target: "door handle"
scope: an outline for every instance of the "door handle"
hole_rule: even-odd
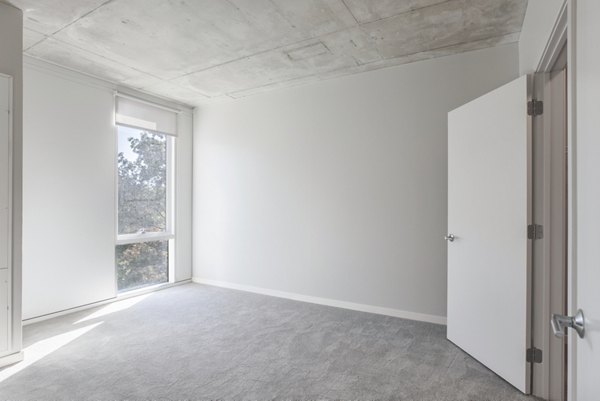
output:
[[[568,316],[557,314],[552,314],[551,320],[551,324],[555,337],[561,338],[565,336],[566,334],[564,330],[566,328],[573,328],[578,334],[580,338],[584,338],[585,332],[585,321],[583,312],[580,308],[574,316]]]
[[[452,242],[456,239],[455,238],[454,234],[448,234],[444,236],[444,239],[447,241]]]

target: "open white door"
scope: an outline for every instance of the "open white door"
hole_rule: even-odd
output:
[[[528,77],[524,76],[449,113],[448,122],[448,231],[455,236],[448,240],[448,317],[447,335],[450,340],[524,393],[530,390],[530,367],[526,360],[526,352],[529,344],[530,278],[530,244],[527,233],[531,212],[531,130],[527,113]]]

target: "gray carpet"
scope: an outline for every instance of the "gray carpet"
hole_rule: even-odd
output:
[[[99,324],[0,383],[0,400],[268,400],[274,399],[431,400],[461,401],[466,400],[530,400],[445,339],[445,327],[436,325],[193,284],[189,284],[157,292],[124,310],[78,322],[103,307],[52,319],[25,327],[25,347],[54,342],[65,333]]]

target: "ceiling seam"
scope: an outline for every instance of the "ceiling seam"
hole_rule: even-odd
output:
[[[50,34],[49,36],[53,36],[58,33],[62,31],[64,29],[74,24],[89,15],[93,13],[102,7],[114,1],[115,0],[108,0],[103,3],[99,5],[91,10],[85,13],[74,20],[63,26],[56,31]]]
[[[45,36],[41,39],[37,41],[36,41],[31,45],[26,48],[23,49],[23,53],[24,53],[35,46],[43,42],[48,39],[48,36],[44,35]]]
[[[346,2],[346,0],[341,0],[341,1],[347,10],[353,18],[358,26],[360,24],[357,18],[354,14],[349,7]]]
[[[391,19],[408,14],[414,13],[422,10],[439,6],[448,3],[460,1],[461,0],[444,0],[437,3],[426,5],[428,6],[419,7],[411,9],[392,15],[362,22],[358,24],[362,26]]]
[[[46,39],[50,38],[58,42],[75,48],[84,52],[114,63],[131,69],[137,72],[145,74],[157,79],[165,81],[164,79],[147,72],[115,60],[100,54],[96,53],[85,48],[83,48],[75,44],[53,37],[47,37]],[[28,54],[32,57],[34,55]],[[114,0],[109,0],[112,1]]]
[[[283,18],[292,29],[296,29],[296,27],[280,9],[278,5],[273,1],[275,0],[269,0],[269,2],[280,16]]]

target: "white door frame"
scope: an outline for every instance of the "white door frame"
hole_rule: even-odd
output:
[[[558,184],[557,179],[561,180],[565,177],[552,177],[551,172],[555,162],[551,153],[555,146],[559,146],[553,136],[556,127],[552,127],[552,95],[547,92],[550,75],[560,58],[564,56],[563,51],[566,46],[569,56],[571,49],[569,35],[569,5],[567,0],[561,9],[537,68],[534,80],[534,97],[545,102],[544,115],[534,117],[534,158],[534,213],[535,223],[544,225],[544,239],[534,243],[534,268],[532,311],[532,346],[542,350],[543,354],[541,363],[532,364],[532,394],[544,399],[563,399],[556,387],[556,380],[563,381],[562,373],[558,374],[556,369],[551,369],[550,362],[555,363],[557,350],[549,323],[550,313],[565,312],[567,311],[553,310],[551,297],[556,296],[552,293],[553,281],[557,275],[556,269],[564,268],[564,264],[555,262],[556,256],[549,253],[558,239],[570,241],[566,251],[566,258],[570,260],[571,216],[567,218],[567,233],[562,229],[558,233],[552,226],[553,219],[552,214],[557,212],[557,203],[564,203],[564,199],[554,199],[557,195],[550,191],[553,185]],[[567,208],[571,205],[572,166],[569,158],[567,180],[569,184],[567,191]],[[567,98],[573,85],[567,76]],[[570,65],[570,59],[567,54],[566,64]],[[566,141],[570,142],[570,131]],[[565,277],[571,284],[571,278]],[[564,102],[564,98],[556,101]],[[572,102],[568,99],[569,107]],[[553,351],[552,362],[550,355]],[[568,269],[572,268],[568,262]],[[567,373],[571,372],[569,367]]]
[[[568,14],[568,41],[572,44],[569,48],[568,57],[569,68],[568,81],[568,117],[569,177],[569,197],[568,268],[569,291],[568,296],[568,312],[572,317],[579,307],[585,306],[579,304],[580,294],[584,289],[578,287],[580,276],[589,275],[590,265],[585,270],[579,262],[580,256],[586,256],[582,251],[578,251],[579,243],[578,232],[583,229],[578,226],[578,216],[580,212],[578,205],[578,197],[586,188],[578,188],[578,176],[583,177],[582,172],[577,170],[578,160],[579,126],[585,124],[585,120],[579,121],[582,115],[579,111],[577,99],[579,95],[576,88],[584,88],[579,81],[578,71],[586,67],[578,65],[577,61],[585,56],[589,61],[590,55],[577,54],[581,43],[588,46],[593,36],[589,36],[584,39],[579,37],[581,30],[578,17],[585,21],[583,26],[589,28],[590,22],[587,17],[579,8],[579,4],[583,4],[583,8],[587,11],[596,0],[591,1],[565,0]],[[598,360],[597,355],[598,350],[594,350],[590,343],[592,335],[596,341],[598,337],[597,321],[589,320],[589,313],[586,317],[586,324],[593,323],[583,341],[571,332],[568,339],[568,401],[577,401],[579,396],[579,390],[588,391],[592,388],[598,390],[598,382],[590,379],[590,372],[584,372],[578,371],[578,365],[582,365],[578,358],[578,344],[582,344],[582,348],[593,352],[594,362]],[[587,114],[586,119],[590,115],[589,110],[582,105],[581,109]],[[597,399],[597,394],[593,394],[593,400]],[[589,249],[589,243],[584,245]],[[598,9],[591,8],[597,13]],[[597,370],[590,370],[595,374]],[[592,86],[597,87],[593,81]],[[585,377],[585,381],[580,378]]]
[[[574,315],[577,308],[577,268],[576,261],[577,257],[575,249],[577,239],[575,235],[577,211],[576,201],[577,175],[576,166],[577,162],[576,149],[576,132],[577,124],[575,116],[577,107],[575,92],[577,78],[576,73],[577,46],[576,35],[576,12],[577,0],[565,0],[554,28],[551,34],[537,69],[538,72],[549,72],[554,64],[563,45],[567,42],[567,144],[568,150],[567,163],[568,175],[567,200],[568,204],[567,215],[567,283],[568,291],[567,298],[568,304],[567,311],[568,315]],[[575,334],[569,333],[567,350],[568,354],[567,361],[567,401],[577,401],[577,340]]]
[[[563,46],[567,43],[567,146],[568,150],[567,161],[568,176],[567,199],[568,206],[567,213],[567,283],[568,289],[567,298],[568,304],[567,313],[574,316],[577,303],[576,258],[575,250],[576,214],[576,146],[576,122],[575,118],[576,104],[575,88],[576,78],[576,4],[576,0],[565,0],[554,28],[550,36],[537,69],[538,72],[549,72],[557,59]],[[577,401],[576,390],[576,369],[577,363],[576,336],[571,333],[568,337],[567,355],[567,401]],[[547,325],[547,331],[551,330]]]
[[[576,0],[566,0],[565,5],[567,17],[567,33],[568,51],[567,100],[568,105],[567,116],[567,145],[569,150],[568,155],[568,215],[567,234],[568,238],[567,249],[568,313],[573,313],[577,303],[577,288],[575,259],[576,255],[574,251],[576,226],[576,199],[575,195],[576,181],[575,131],[576,127],[575,115],[576,107],[575,101],[576,59],[576,41],[575,34]],[[567,380],[567,401],[576,401],[576,373],[577,360],[576,339],[574,335],[570,335],[568,339]]]

